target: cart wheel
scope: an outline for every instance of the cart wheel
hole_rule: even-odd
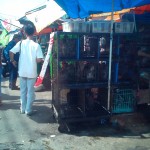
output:
[[[53,106],[52,107],[52,117],[55,122],[58,123],[59,119],[58,121],[58,117],[56,117]]]
[[[52,115],[55,122],[55,123],[59,123],[59,121],[58,116],[57,118],[53,112],[53,115]]]
[[[70,133],[70,130],[67,124],[68,123],[61,123],[60,125],[59,123],[58,131],[62,133]]]

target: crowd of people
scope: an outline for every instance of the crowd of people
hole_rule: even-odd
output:
[[[36,80],[38,75],[37,72],[37,63],[39,63],[43,61],[43,55],[42,50],[39,44],[38,43],[33,41],[33,36],[36,30],[34,25],[32,24],[28,24],[23,27],[24,33],[26,38],[24,40],[19,34],[15,34],[13,38],[4,49],[4,54],[6,54],[6,58],[5,56],[6,61],[8,61],[10,74],[9,79],[9,86],[10,90],[19,89],[16,85],[16,81],[18,76],[19,76],[20,82],[20,104],[21,102],[20,111],[21,113],[25,113],[26,115],[30,115],[33,113],[32,109],[32,105],[35,99],[34,86]],[[1,85],[0,88],[0,105],[2,105],[1,90]],[[0,65],[0,74],[2,70],[1,62]],[[1,48],[0,48],[1,51],[3,49]],[[1,77],[0,75],[0,79],[1,81]]]
[[[16,86],[16,82],[19,75],[20,83],[20,104],[21,102],[20,112],[29,115],[33,114],[32,113],[32,105],[35,99],[35,90],[34,85],[36,81],[38,75],[37,70],[37,63],[38,63],[42,62],[44,57],[43,54],[41,47],[39,43],[33,40],[33,36],[36,30],[34,25],[32,24],[28,24],[23,27],[25,38],[23,38],[20,34],[16,34],[14,35],[12,40],[8,43],[6,47],[0,47],[0,53],[3,53],[5,60],[8,64],[9,68],[9,89],[14,90],[19,90],[19,87]],[[135,67],[132,66],[129,60],[129,59],[133,61],[133,57],[128,57],[128,59],[125,59],[125,63],[127,60],[127,62],[121,71],[122,78],[124,77],[127,79],[136,79],[133,71],[134,71]],[[149,65],[150,56],[149,51],[147,53],[147,49],[141,48],[137,50],[138,60],[138,64],[145,64],[145,63]],[[148,65],[148,71],[144,70],[145,79],[148,75],[148,80],[150,76],[149,71],[149,67]],[[2,105],[1,90],[1,75],[0,78],[0,105]],[[1,58],[0,56],[0,74],[2,73],[2,69]],[[101,40],[101,44],[105,44],[105,40]],[[140,71],[140,75],[143,75],[143,69],[141,73]],[[124,53],[127,50],[123,50]],[[103,45],[101,48],[103,49]]]
[[[1,94],[2,96],[1,91],[1,79],[2,69],[1,56],[0,58],[0,107],[2,104],[2,97]],[[0,57],[3,49],[3,48],[4,47],[0,46]]]

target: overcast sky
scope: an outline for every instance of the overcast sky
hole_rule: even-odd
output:
[[[42,5],[44,5],[47,0],[0,0],[0,19],[9,18],[15,18],[17,19],[23,17],[25,14],[25,12],[29,11]]]

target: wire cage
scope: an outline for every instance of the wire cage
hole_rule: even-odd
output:
[[[92,36],[94,35],[89,36],[85,35],[81,35],[83,36],[80,36],[80,57],[83,58],[97,58],[98,54],[98,46],[99,40],[98,36]]]
[[[75,76],[76,68],[76,63],[73,61],[60,61],[59,68],[59,74],[58,72],[59,76],[59,82],[62,83],[75,83],[76,81],[76,74]]]
[[[99,77],[97,77],[98,73],[97,75],[98,71],[98,63],[96,62],[80,61],[77,63],[77,82],[85,83],[89,82],[87,83],[96,82],[97,82],[97,78]]]
[[[132,89],[116,89],[113,91],[112,100],[113,98],[112,103],[112,113],[125,113],[134,112],[135,108],[136,101],[135,96],[135,91]]]
[[[77,41],[77,35],[69,34],[70,35],[62,34],[60,35],[59,36],[58,44],[59,48],[59,57],[62,58],[76,58]]]

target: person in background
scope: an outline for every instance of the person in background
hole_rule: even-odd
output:
[[[12,90],[17,90],[18,88],[16,85],[16,83],[18,75],[18,65],[14,66],[11,61],[9,55],[10,48],[11,50],[16,44],[17,43],[21,40],[21,35],[19,34],[14,34],[13,38],[4,49],[3,53],[5,61],[8,62],[9,66],[9,75],[10,73],[9,78],[9,88]],[[19,56],[19,52],[15,54],[14,59],[18,64]]]
[[[1,90],[1,79],[2,69],[1,58],[3,47],[4,46],[0,46],[0,107],[2,105],[2,101]]]
[[[32,106],[35,99],[35,95],[34,86],[38,73],[37,75],[37,63],[39,63],[43,61],[43,54],[40,45],[32,40],[32,38],[36,30],[34,25],[30,24],[28,24],[24,26],[24,32],[27,38],[21,42],[21,50],[20,47],[20,42],[17,43],[10,51],[10,59],[13,65],[16,66],[16,62],[14,59],[14,54],[15,54],[20,51],[19,66],[18,70],[20,81],[20,90],[21,94],[20,98],[21,104],[21,113],[25,113],[27,115],[32,115],[33,113]]]

